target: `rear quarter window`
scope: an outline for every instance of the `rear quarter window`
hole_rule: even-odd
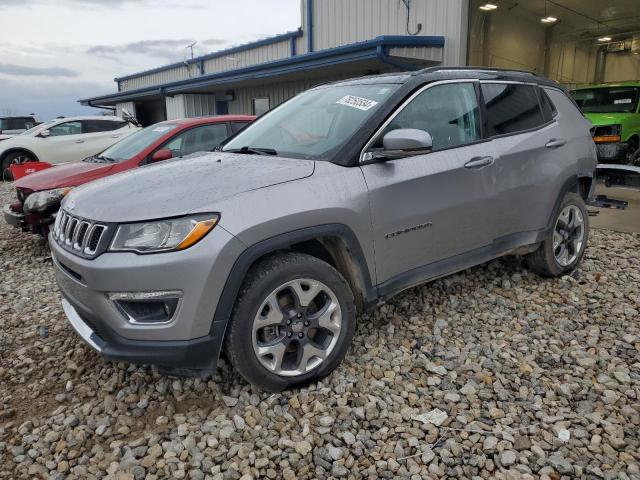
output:
[[[497,136],[517,133],[536,128],[546,123],[538,98],[537,87],[531,85],[494,83],[483,83],[481,87],[486,109],[486,117],[487,132],[489,136]]]
[[[543,114],[545,122],[551,121],[557,114],[557,110],[555,106],[543,88],[539,88],[540,97],[540,101]]]

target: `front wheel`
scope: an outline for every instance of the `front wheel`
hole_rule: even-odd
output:
[[[530,269],[539,274],[546,277],[556,277],[571,272],[580,262],[584,254],[588,238],[588,213],[584,201],[580,195],[573,193],[566,193],[554,220],[553,226],[540,248],[527,256],[527,263]]]
[[[625,163],[629,165],[640,166],[640,152],[637,151],[640,147],[637,137],[632,137],[627,144],[627,151],[625,155]]]
[[[238,297],[225,339],[225,352],[233,367],[249,382],[271,391],[280,391],[287,388],[297,387],[326,376],[338,365],[346,354],[355,330],[355,309],[352,292],[342,275],[329,264],[312,256],[296,253],[288,253],[271,257],[252,268]]]
[[[6,156],[2,161],[2,181],[10,181],[14,179],[9,168],[12,164],[19,164],[36,161],[32,156],[25,152],[14,152]]]

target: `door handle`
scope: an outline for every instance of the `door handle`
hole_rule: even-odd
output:
[[[74,144],[75,143],[80,144],[80,143],[84,143],[84,140],[82,140],[78,139],[80,140],[75,140]]]
[[[549,140],[545,145],[546,148],[550,148],[552,149],[561,147],[567,143],[564,139],[554,139],[556,138]]]
[[[494,158],[490,156],[483,157],[475,157],[463,165],[465,168],[478,169],[488,166],[494,163]]]
[[[114,135],[112,135],[112,138],[119,138],[120,135],[118,134]]]

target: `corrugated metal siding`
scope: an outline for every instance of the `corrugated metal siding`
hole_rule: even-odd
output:
[[[183,118],[191,118],[211,115],[215,115],[215,95],[211,94],[179,94],[172,97],[166,97],[166,102],[167,120]]]
[[[244,51],[233,53],[229,55],[205,60],[204,65],[205,74],[215,73],[244,67],[270,61],[289,57],[290,53],[290,40],[276,43]]]
[[[252,98],[258,98],[269,97],[271,109],[294,96],[314,86],[324,83],[352,77],[354,74],[346,74],[343,76],[335,77],[313,78],[309,78],[302,80],[278,83],[259,87],[253,87],[238,89],[235,90],[235,100],[229,103],[229,114],[252,114]]]
[[[314,0],[313,5],[313,35],[314,51],[371,39],[381,35],[408,35],[406,26],[407,20],[407,10],[402,0]],[[415,31],[417,23],[422,23],[421,35],[441,35],[445,37],[445,46],[444,63],[451,65],[464,64],[466,53],[467,0],[410,0],[411,7],[409,29]]]
[[[215,115],[215,95],[205,94],[184,94],[185,110],[185,117],[198,117],[211,115]]]
[[[441,62],[443,59],[443,55],[442,48],[436,47],[395,47],[389,49],[389,55],[395,57],[427,60],[437,62]]]
[[[174,97],[165,97],[166,107],[167,120],[172,120],[186,117],[185,116],[185,106],[184,95],[175,95]]]
[[[125,91],[181,80],[200,75],[199,73],[197,65],[190,65],[190,74],[186,66],[184,66],[167,70],[144,75],[120,81],[121,91]]]
[[[134,102],[123,102],[125,103],[120,103],[116,104],[116,116],[123,118],[123,110],[126,109],[129,113],[135,117],[136,115],[136,111]]]

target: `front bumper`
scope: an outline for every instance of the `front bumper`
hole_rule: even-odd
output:
[[[179,252],[143,255],[127,252],[108,252],[90,260],[75,255],[59,246],[50,234],[49,241],[58,285],[64,298],[63,307],[70,323],[83,340],[107,359],[142,364],[152,364],[165,367],[201,370],[210,370],[215,367],[221,348],[226,322],[212,322],[220,294],[235,260],[244,248],[240,241],[218,226],[200,242],[189,249]],[[159,323],[137,323],[126,317],[109,297],[109,293],[167,291],[178,290],[182,292],[181,304],[169,322]]]
[[[45,237],[48,233],[49,226],[54,222],[56,213],[38,213],[26,214],[21,212],[17,212],[11,209],[11,205],[8,204],[3,207],[3,215],[6,223],[20,229],[27,231],[31,230],[34,233],[42,233]]]
[[[17,228],[26,229],[27,225],[25,220],[26,216],[22,213],[19,213],[12,210],[10,205],[8,204],[3,206],[3,215],[6,222],[7,223]]]
[[[109,360],[141,364],[150,364],[177,369],[186,369],[194,371],[210,371],[215,369],[222,345],[222,337],[217,333],[196,339],[184,341],[155,341],[131,340],[121,337],[112,330],[107,323],[96,317],[92,317],[92,312],[85,310],[79,305],[73,305],[69,299],[63,298],[62,303],[64,311],[71,325],[78,335],[91,347],[105,358]]]
[[[615,143],[598,143],[596,144],[598,160],[604,163],[617,162],[617,161],[625,159],[627,154],[628,148],[628,144],[620,142]]]

